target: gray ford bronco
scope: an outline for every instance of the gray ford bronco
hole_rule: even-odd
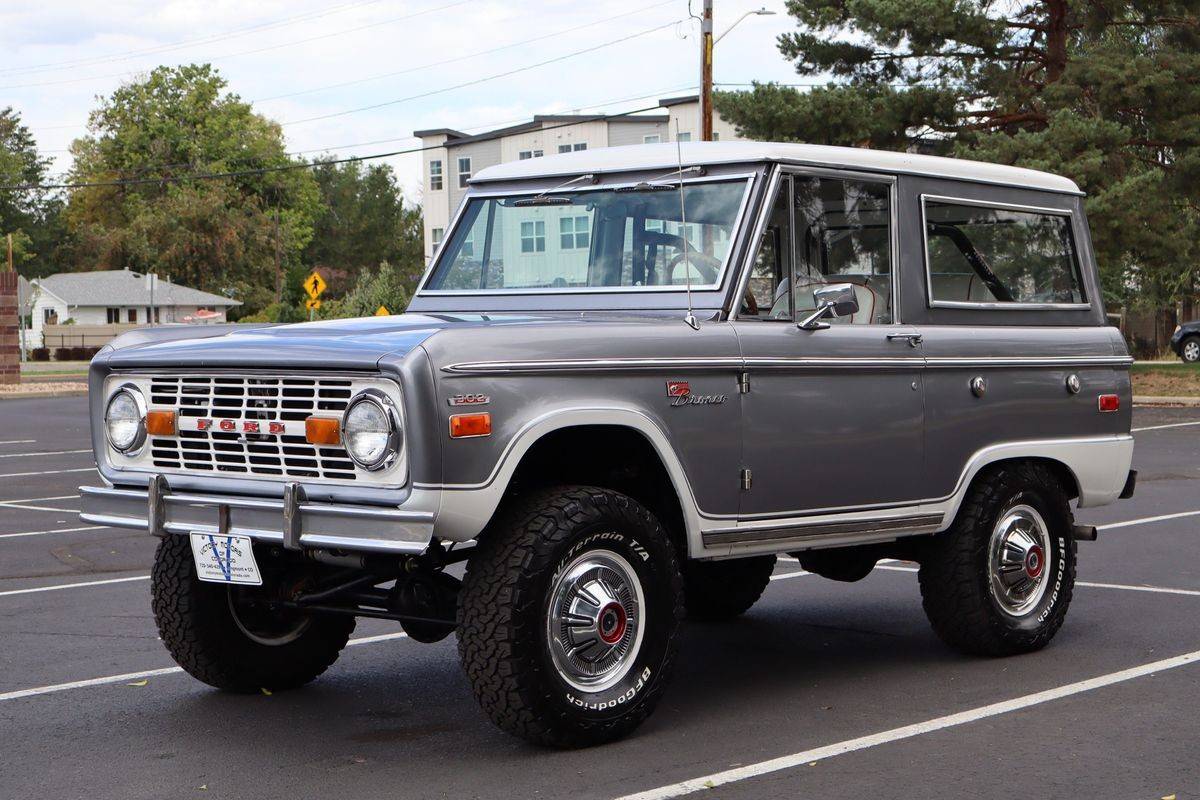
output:
[[[481,707],[500,728],[536,742],[573,748],[627,735],[650,714],[668,684],[682,620],[735,618],[760,598],[779,554],[793,554],[805,570],[839,581],[859,581],[883,558],[915,560],[927,618],[946,644],[971,654],[1010,655],[1045,647],[1062,623],[1072,596],[1077,541],[1095,539],[1095,529],[1074,524],[1071,508],[1103,505],[1133,492],[1129,357],[1119,332],[1106,324],[1081,193],[1070,180],[1024,169],[899,153],[788,144],[699,143],[615,147],[503,164],[477,174],[405,315],[283,326],[162,327],[125,334],[95,357],[90,374],[93,444],[104,487],[84,487],[84,521],[147,531],[158,539],[151,600],[162,640],[177,662],[200,681],[231,691],[298,688],[332,665],[360,617],[395,621],[412,640],[431,643],[455,633],[463,667]]]

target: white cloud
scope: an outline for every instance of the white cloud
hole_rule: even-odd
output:
[[[696,85],[699,60],[694,22],[680,24],[593,52],[509,76],[374,109],[306,123],[295,121],[419,95],[547,60],[687,17],[686,0],[663,3],[623,0],[601,5],[565,0],[513,3],[479,0],[446,8],[454,0],[427,0],[403,4],[388,0],[260,0],[160,1],[152,0],[56,0],[50,3],[0,7],[0,52],[0,105],[16,106],[60,171],[69,167],[68,143],[82,133],[96,96],[109,93],[131,74],[143,73],[157,65],[211,61],[229,81],[231,89],[249,101],[302,91],[295,96],[255,103],[257,111],[284,123],[289,149],[300,152],[328,148],[342,156],[401,149],[413,130],[436,127],[471,129],[519,121],[535,113],[567,112],[622,98]],[[793,26],[780,0],[765,3],[778,16],[748,18],[716,47],[715,72],[718,82],[761,80],[795,81],[795,73],[775,47],[775,37]],[[761,0],[723,0],[717,4],[716,30],[720,32],[746,11],[765,5]],[[418,184],[419,158],[402,155],[390,160],[410,192]],[[403,71],[400,75],[320,91],[310,89]],[[469,56],[538,37],[542,40],[478,57]],[[560,35],[555,33],[621,14],[629,15]],[[634,101],[601,110],[616,111],[652,104]],[[402,139],[393,143],[347,147],[343,146],[386,139]],[[418,70],[414,67],[461,59]]]

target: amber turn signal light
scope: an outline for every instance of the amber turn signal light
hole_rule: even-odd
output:
[[[451,415],[450,420],[450,438],[462,438],[484,436],[491,435],[491,423],[490,412],[473,414]]]
[[[307,442],[311,444],[335,446],[340,444],[340,422],[338,418],[311,416],[305,419],[305,432]]]
[[[166,410],[154,410],[147,412],[145,422],[147,434],[154,436],[174,436],[176,432],[176,416],[174,411]]]
[[[1120,406],[1120,399],[1118,394],[1105,394],[1099,396],[1098,403],[1099,412],[1114,412],[1119,410]]]

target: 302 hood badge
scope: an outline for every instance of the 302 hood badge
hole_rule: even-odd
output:
[[[671,407],[679,407],[691,405],[718,405],[726,402],[727,396],[723,394],[711,395],[698,395],[692,394],[689,381],[668,381],[666,385],[667,395],[671,400]]]
[[[448,397],[448,404],[453,407],[466,406],[478,406],[490,404],[490,396],[483,394],[474,393],[470,394],[460,394]]]

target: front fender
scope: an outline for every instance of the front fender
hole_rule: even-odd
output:
[[[527,421],[509,441],[487,478],[481,482],[470,484],[447,483],[436,485],[416,484],[415,488],[439,490],[443,495],[435,529],[435,536],[452,541],[465,541],[475,538],[483,529],[501,503],[513,475],[524,456],[534,444],[548,434],[567,428],[594,425],[626,427],[641,434],[648,440],[665,467],[682,507],[690,552],[699,552],[702,547],[700,535],[700,520],[694,495],[679,457],[661,426],[646,413],[632,406],[608,405],[596,407],[561,407],[546,411]]]

